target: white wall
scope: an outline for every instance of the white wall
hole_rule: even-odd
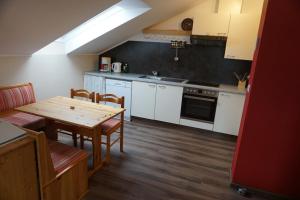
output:
[[[7,85],[11,85],[19,83],[31,82],[33,83],[37,99],[43,99],[59,95],[65,96],[69,96],[69,92],[71,88],[83,88],[83,76],[84,72],[94,70],[98,64],[98,56],[94,55],[73,56],[61,55],[36,55],[34,56],[0,57],[0,86]]]

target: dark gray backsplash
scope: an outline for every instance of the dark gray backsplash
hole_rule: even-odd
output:
[[[236,72],[239,74],[250,73],[251,62],[247,61],[224,59],[225,47],[215,46],[201,46],[189,45],[183,49],[179,49],[179,62],[174,62],[175,53],[175,49],[172,49],[170,44],[166,43],[129,41],[99,56],[111,56],[113,62],[118,61],[124,63],[128,63],[129,67],[129,72],[132,73],[151,74],[152,69],[158,71],[161,76],[168,76],[178,78],[183,78],[195,81],[202,81],[227,84],[237,84],[237,81],[232,73]]]

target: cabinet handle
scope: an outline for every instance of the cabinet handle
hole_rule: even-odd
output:
[[[167,87],[165,86],[159,85],[159,88],[164,89]]]
[[[229,96],[231,95],[222,93],[219,95],[226,97],[231,97]]]
[[[235,58],[235,56],[229,55],[225,56],[228,58]]]
[[[156,85],[149,84],[148,86],[154,88]]]

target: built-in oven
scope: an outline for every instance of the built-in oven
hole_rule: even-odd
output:
[[[181,114],[181,118],[203,121],[204,122],[213,123],[214,121],[217,103],[218,93],[217,91],[200,89],[194,88],[184,88],[182,103]]]

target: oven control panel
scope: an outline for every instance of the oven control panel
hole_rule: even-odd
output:
[[[208,90],[201,89],[197,88],[184,88],[184,94],[198,95],[202,95],[214,97],[218,97],[218,91]]]

